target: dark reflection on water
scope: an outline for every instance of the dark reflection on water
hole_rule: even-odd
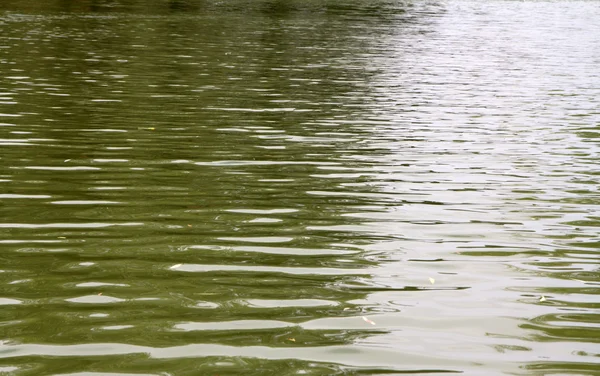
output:
[[[598,363],[599,314],[598,231],[600,224],[597,156],[600,38],[589,30],[596,25],[600,10],[591,2],[509,3],[342,1],[60,1],[7,1],[0,4],[0,341],[0,372],[17,375],[392,374],[403,372],[489,374],[595,373]]]

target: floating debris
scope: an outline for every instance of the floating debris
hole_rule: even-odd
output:
[[[296,342],[297,341],[293,338],[288,338],[287,340],[292,342]]]
[[[372,325],[376,325],[376,323],[364,316],[362,316],[362,319],[366,322]]]

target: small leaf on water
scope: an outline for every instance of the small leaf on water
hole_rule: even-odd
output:
[[[372,325],[376,325],[376,323],[369,319],[363,316],[362,315],[362,319],[366,322]]]
[[[431,284],[434,284],[435,283],[435,279],[430,277],[429,280]]]
[[[178,264],[171,266],[170,269],[176,269],[182,266],[182,264]]]
[[[546,297],[542,295],[539,300],[541,301],[539,302],[543,302],[546,301]]]
[[[297,341],[293,338],[288,338],[288,340],[292,342],[296,342]]]

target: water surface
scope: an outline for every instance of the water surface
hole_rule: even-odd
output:
[[[598,251],[600,244],[599,143],[600,105],[600,7],[597,2],[277,1],[54,1],[44,2],[7,0],[0,5],[0,321],[0,375],[360,375],[414,373],[515,374],[595,374],[599,365],[600,313]]]

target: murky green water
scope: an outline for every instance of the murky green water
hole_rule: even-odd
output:
[[[0,11],[0,375],[361,375],[413,373],[486,375],[505,374],[597,374],[600,364],[600,191],[600,3],[592,2],[335,1],[209,1],[3,1]]]

